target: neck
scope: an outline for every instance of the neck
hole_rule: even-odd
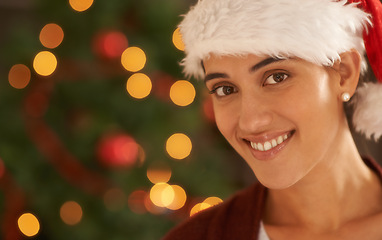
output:
[[[343,225],[355,219],[367,216],[381,210],[381,191],[380,181],[376,175],[365,165],[359,154],[350,133],[341,141],[341,146],[336,146],[337,153],[327,157],[306,176],[296,184],[286,189],[280,190],[269,190],[266,206],[264,221],[269,224],[309,228],[313,232],[325,232],[337,230]],[[342,148],[342,152],[337,151]]]

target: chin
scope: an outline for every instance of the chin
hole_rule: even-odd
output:
[[[291,187],[295,185],[299,180],[300,179],[292,178],[294,177],[290,178],[277,176],[259,176],[255,174],[259,182],[264,186],[269,189],[276,190],[283,190]]]

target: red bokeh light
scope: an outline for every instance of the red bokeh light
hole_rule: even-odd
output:
[[[116,31],[105,31],[97,34],[94,39],[93,44],[93,49],[95,53],[101,57],[109,59],[112,59],[119,58],[123,52],[128,46],[128,41],[126,37],[123,33]]]
[[[105,165],[111,167],[130,167],[136,163],[139,155],[139,146],[136,142],[131,136],[124,134],[116,134],[114,135],[110,135],[103,138],[100,142],[98,148],[98,156],[101,162]]]

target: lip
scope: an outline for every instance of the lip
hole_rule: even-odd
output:
[[[290,141],[293,137],[295,132],[294,130],[286,132],[279,134],[274,134],[261,137],[259,137],[248,139],[245,140],[254,158],[255,158],[260,161],[268,161],[272,159],[287,146]],[[250,142],[264,142],[276,137],[280,136],[284,134],[288,134],[290,136],[280,144],[273,148],[267,151],[260,151],[253,148],[252,147]]]

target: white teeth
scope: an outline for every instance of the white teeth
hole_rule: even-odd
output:
[[[277,139],[277,143],[280,144],[284,141],[283,137],[281,136],[280,135]]]
[[[288,136],[290,135],[286,134],[282,136],[280,136],[278,137],[269,141],[267,141],[263,143],[258,143],[250,142],[252,148],[259,151],[266,151],[270,150],[275,147],[282,143],[290,137]]]
[[[257,144],[258,148],[259,151],[264,151],[264,148],[262,144],[260,143]]]
[[[264,150],[267,151],[271,149],[272,147],[271,143],[267,141],[267,142],[264,143]]]

